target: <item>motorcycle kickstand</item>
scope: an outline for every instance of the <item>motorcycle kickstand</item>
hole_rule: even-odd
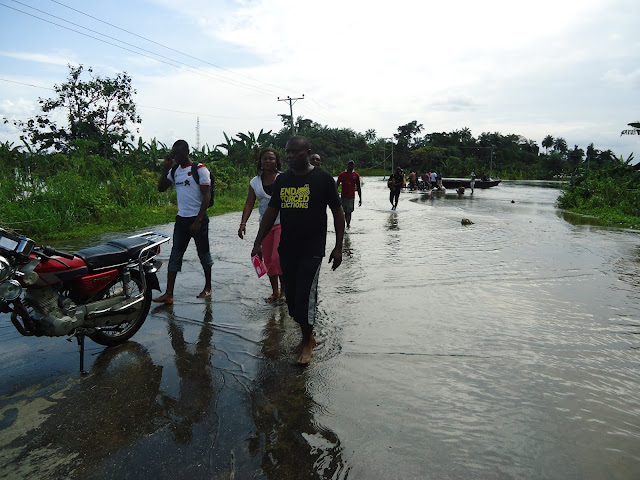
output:
[[[79,346],[80,373],[85,376],[88,372],[84,371],[84,356],[85,350],[84,345],[85,337],[89,331],[85,329],[78,329],[74,334],[75,337]],[[67,340],[71,341],[71,337]]]
[[[86,335],[84,331],[81,331],[77,333],[76,338],[79,346],[80,370],[81,375],[86,375],[87,373],[84,369],[84,343],[85,337]]]

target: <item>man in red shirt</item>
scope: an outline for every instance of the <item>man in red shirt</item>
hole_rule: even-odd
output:
[[[343,209],[345,214],[346,226],[350,229],[351,214],[354,210],[355,196],[355,192],[358,191],[359,201],[359,207],[362,203],[360,181],[360,177],[358,173],[354,171],[354,161],[350,160],[347,165],[347,169],[339,174],[337,181],[338,186],[342,185],[341,194],[341,198]]]

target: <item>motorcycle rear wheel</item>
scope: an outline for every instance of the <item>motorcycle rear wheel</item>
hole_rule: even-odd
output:
[[[122,322],[117,325],[97,328],[95,332],[88,335],[93,341],[101,345],[108,346],[113,346],[121,344],[130,339],[141,327],[145,321],[150,308],[152,292],[151,287],[147,285],[143,301],[132,307],[132,311],[128,313],[124,313],[114,318],[117,320],[122,316]],[[132,276],[130,283],[132,290],[132,295],[136,296],[142,293],[143,285],[142,281],[138,275]],[[122,282],[118,282],[104,294],[105,298],[117,291],[123,288]]]

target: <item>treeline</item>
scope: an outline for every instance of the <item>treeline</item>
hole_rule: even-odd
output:
[[[281,115],[284,126],[277,133],[239,133],[234,137],[225,136],[225,143],[218,145],[233,160],[233,164],[238,166],[251,164],[260,146],[273,146],[283,151],[287,140],[294,131],[309,138],[314,152],[321,155],[324,167],[336,174],[343,169],[349,160],[353,160],[358,170],[390,171],[393,165],[418,172],[437,171],[448,177],[467,177],[471,171],[505,179],[551,179],[560,176],[580,175],[590,169],[610,168],[625,161],[610,150],[597,150],[592,143],[585,150],[576,145],[570,150],[562,137],[553,138],[550,134],[542,142],[543,152],[536,142],[516,134],[482,133],[476,139],[468,128],[447,132],[422,134],[423,126],[416,121],[400,126],[392,138],[378,138],[375,130],[368,130],[364,133],[344,128],[331,128],[300,117],[291,126],[291,118],[287,115]]]
[[[105,228],[129,228],[170,221],[175,212],[175,193],[159,194],[156,190],[161,161],[172,147],[155,140],[135,139],[136,127],[142,120],[137,114],[131,79],[126,73],[110,78],[94,76],[91,69],[69,66],[69,77],[64,83],[54,86],[56,97],[39,100],[41,113],[30,119],[10,121],[22,132],[20,146],[8,142],[0,143],[0,199],[3,208],[0,225],[40,239],[98,232]],[[424,127],[415,120],[399,126],[392,138],[379,138],[373,128],[362,133],[346,128],[331,128],[307,119],[281,115],[283,126],[278,132],[224,134],[224,143],[192,149],[191,159],[206,164],[216,178],[216,203],[211,214],[242,209],[249,178],[255,174],[259,150],[270,145],[280,151],[284,161],[284,147],[293,132],[307,136],[314,152],[321,155],[324,167],[336,175],[352,159],[361,173],[387,174],[394,166],[419,172],[437,171],[448,177],[467,177],[471,171],[505,179],[550,179],[560,175],[594,178],[594,172],[628,166],[633,156],[624,161],[609,150],[599,151],[591,143],[585,151],[576,145],[570,150],[564,139],[547,136],[542,142],[543,153],[535,141],[514,134],[482,133],[476,139],[467,127],[447,133],[422,133]],[[56,124],[54,118],[66,117],[66,124]],[[65,112],[63,116],[54,117],[53,112]],[[576,199],[585,196],[576,192]]]

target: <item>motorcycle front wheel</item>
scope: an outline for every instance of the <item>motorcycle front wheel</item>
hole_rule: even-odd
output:
[[[108,346],[113,346],[121,344],[130,339],[141,327],[146,319],[150,308],[152,292],[151,288],[148,284],[144,295],[144,300],[133,306],[128,312],[112,317],[112,320],[116,325],[97,328],[95,332],[88,335],[93,341],[101,345]],[[143,292],[143,282],[138,275],[133,275],[130,282],[131,292],[131,296],[137,296]],[[121,294],[123,287],[122,282],[117,282],[106,292],[103,298],[107,298],[112,295]]]

